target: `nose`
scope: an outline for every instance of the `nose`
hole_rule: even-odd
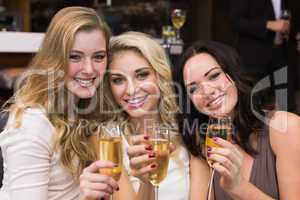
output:
[[[86,58],[84,63],[82,64],[84,65],[83,68],[83,72],[88,75],[92,74],[94,70],[93,65],[93,63],[91,59],[87,58]]]
[[[202,86],[202,94],[206,96],[214,95],[216,90],[215,87],[207,83],[203,83]]]
[[[135,94],[136,90],[136,83],[132,80],[128,80],[127,89],[127,95],[129,95],[130,96]]]

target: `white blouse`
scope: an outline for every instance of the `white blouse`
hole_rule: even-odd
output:
[[[79,194],[79,183],[75,182],[74,181],[70,173],[65,170],[59,161],[59,155],[52,152],[53,136],[54,128],[41,109],[26,109],[21,119],[22,125],[18,128],[13,127],[14,117],[10,116],[6,128],[0,135],[0,145],[2,150],[4,165],[4,174],[3,185],[0,191],[0,200],[18,200],[22,199],[39,200],[73,200],[78,198]]]
[[[189,196],[190,177],[189,174],[189,155],[186,149],[182,146],[177,147],[178,155],[179,163],[173,153],[169,160],[168,173],[165,179],[160,183],[158,195],[159,200],[188,200]],[[136,192],[137,192],[140,184],[140,182],[138,178],[131,176],[129,176],[131,182]],[[126,170],[130,173],[129,158],[126,152],[124,158],[124,165]],[[124,136],[123,139],[123,147],[125,153],[129,145]]]

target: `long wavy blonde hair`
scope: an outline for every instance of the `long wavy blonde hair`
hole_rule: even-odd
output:
[[[137,53],[147,60],[150,65],[158,76],[159,77],[158,86],[160,90],[160,101],[158,111],[160,123],[172,129],[172,138],[173,142],[178,143],[180,142],[178,135],[177,127],[175,117],[176,112],[178,112],[178,108],[172,83],[171,70],[168,58],[165,53],[164,49],[150,36],[146,34],[138,32],[127,32],[118,36],[112,37],[110,41],[109,52],[109,60],[108,69],[111,62],[114,57],[114,55],[121,52],[132,51]],[[113,120],[117,122],[123,126],[123,130],[125,135],[130,135],[134,126],[130,121],[130,116],[124,111],[117,104],[114,99],[110,89],[109,80],[109,69],[104,78],[104,87],[110,101],[110,110],[117,111],[115,110],[121,111],[112,114]]]
[[[70,104],[70,95],[64,84],[64,79],[68,69],[69,57],[70,52],[73,45],[75,36],[78,31],[89,31],[97,29],[103,33],[106,40],[106,48],[109,45],[110,33],[109,27],[93,9],[84,7],[68,7],[59,11],[52,20],[45,35],[43,42],[38,52],[29,66],[29,70],[24,77],[21,86],[10,100],[6,104],[10,113],[14,114],[16,121],[16,126],[20,126],[22,114],[27,107],[39,107],[46,111],[46,115],[55,128],[55,134],[53,146],[54,150],[59,152],[61,161],[64,167],[72,173],[76,178],[80,174],[83,168],[94,158],[94,154],[88,144],[88,139],[89,127],[86,123],[102,119],[100,115],[101,106],[103,106],[103,101],[96,99],[103,94],[100,94],[101,88],[99,88],[95,96],[91,99],[80,100],[78,106],[84,107],[93,101],[96,105],[88,114],[78,114]],[[71,118],[70,109],[73,114]]]

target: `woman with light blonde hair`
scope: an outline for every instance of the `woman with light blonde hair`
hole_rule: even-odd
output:
[[[111,32],[106,24],[93,9],[82,7],[67,7],[58,12],[53,18],[45,35],[44,40],[38,52],[30,65],[30,70],[24,77],[20,87],[9,101],[6,107],[10,114],[5,130],[1,133],[0,140],[4,161],[4,179],[0,194],[0,200],[17,200],[25,198],[33,200],[76,199],[109,199],[113,191],[119,190],[118,183],[111,177],[98,173],[99,168],[113,168],[115,164],[108,161],[95,161],[95,154],[92,150],[88,141],[92,126],[96,127],[98,120],[106,120],[101,114],[101,107],[104,101],[98,99],[104,93],[100,87],[107,64],[107,49]],[[119,194],[126,199],[134,199],[127,195],[129,190],[126,185],[120,187]]]
[[[128,32],[112,38],[110,42],[108,72],[105,76],[104,81],[104,87],[109,87],[107,95],[111,100],[110,104],[115,112],[113,115],[114,120],[123,125],[123,129],[128,142],[127,145],[127,162],[125,165],[131,181],[136,191],[139,191],[138,197],[142,199],[153,199],[154,195],[154,188],[150,183],[148,178],[150,173],[157,170],[156,155],[153,148],[149,143],[151,136],[149,133],[153,126],[163,126],[168,128],[171,132],[171,142],[177,146],[176,151],[174,145],[170,146],[171,151],[175,151],[171,154],[167,175],[159,187],[158,199],[185,200],[189,198],[189,187],[190,183],[189,168],[189,156],[186,150],[183,146],[178,136],[175,115],[178,110],[171,80],[171,71],[168,59],[162,47],[152,38],[145,34],[137,32]]]

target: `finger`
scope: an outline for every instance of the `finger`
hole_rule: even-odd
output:
[[[214,143],[218,144],[220,147],[229,148],[230,148],[234,145],[232,143],[219,137],[213,137],[213,139]]]
[[[150,138],[150,136],[146,134],[140,134],[142,135],[137,135],[131,136],[131,141],[132,145],[134,145],[144,143],[148,143]]]
[[[209,160],[213,161],[215,163],[217,162],[227,169],[229,171],[235,170],[236,168],[236,167],[232,161],[226,157],[218,154],[212,153],[214,154],[208,154]]]
[[[113,187],[108,184],[100,182],[87,182],[84,187],[85,187],[92,191],[97,191],[106,193],[111,194],[113,193],[114,189]]]
[[[223,176],[229,179],[232,179],[232,177],[229,171],[229,170],[219,163],[215,163],[217,162],[213,163],[212,167],[222,176]]]
[[[133,157],[139,156],[145,154],[146,154],[152,151],[153,149],[153,147],[151,145],[147,144],[140,144],[142,145],[137,145],[129,146],[127,149],[127,153],[130,158]]]
[[[102,192],[103,191],[98,191],[87,189],[83,189],[82,191],[82,195],[85,197],[87,197],[87,199],[109,199],[111,195],[110,193]]]
[[[216,138],[213,138],[215,143],[224,148],[231,150],[235,155],[236,156],[240,158],[242,158],[242,154],[241,153],[236,147],[236,146],[229,141],[227,140],[223,140],[225,139],[214,137]]]
[[[233,163],[236,165],[241,166],[242,162],[241,163],[242,159],[241,156],[234,146],[231,148],[215,148],[209,147],[207,150],[207,152],[211,154],[215,154],[219,155],[228,159]]]
[[[146,164],[150,162],[150,161],[154,161],[156,158],[156,154],[153,152],[140,156],[136,157],[134,157],[131,159],[130,160],[130,167],[133,169],[138,170],[138,168],[144,164]]]
[[[145,167],[141,168],[138,170],[132,170],[132,174],[131,172],[132,175],[137,177],[142,176],[150,172],[152,172],[156,170],[157,168],[157,164],[155,163],[153,163]]]
[[[105,175],[97,173],[85,173],[80,176],[80,183],[88,185],[94,183],[102,183],[109,184],[113,189],[118,190],[118,188],[119,188],[117,183],[112,177]]]
[[[100,169],[98,168],[112,168],[116,166],[117,165],[110,161],[98,161],[100,160],[96,161],[91,164],[82,171],[84,172],[88,172],[93,173],[91,172],[96,172]]]

